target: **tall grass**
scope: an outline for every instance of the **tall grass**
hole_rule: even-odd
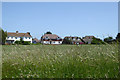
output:
[[[72,45],[16,45],[18,46],[14,45],[8,46],[4,45],[2,49],[3,52],[2,57],[2,77],[5,78],[117,78],[118,76],[119,65],[118,56],[118,46],[116,45],[78,45],[80,46]]]

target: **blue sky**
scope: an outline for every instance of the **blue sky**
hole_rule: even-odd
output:
[[[11,2],[5,3],[5,1],[2,5],[2,28],[7,31],[9,32],[13,32],[17,31],[22,32],[30,32],[32,36],[37,38],[40,39],[40,38],[46,31],[50,31],[54,34],[56,34],[63,38],[63,37],[68,36],[78,36],[83,37],[87,35],[93,35],[102,39],[104,37],[111,36],[115,38],[118,32],[118,3],[116,2]]]

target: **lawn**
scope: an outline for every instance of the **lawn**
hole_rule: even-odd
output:
[[[116,45],[78,45],[80,46],[74,45],[6,45],[2,46],[2,78],[117,78],[118,76],[119,67],[118,54],[118,46]]]

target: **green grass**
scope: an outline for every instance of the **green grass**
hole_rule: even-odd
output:
[[[2,47],[2,78],[117,78],[118,76],[119,67],[118,54],[118,46],[116,45],[78,45],[80,46],[74,45],[17,45],[19,46],[13,45],[5,45],[3,46]]]

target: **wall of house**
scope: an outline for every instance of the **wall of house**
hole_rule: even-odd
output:
[[[62,41],[51,41],[51,44],[62,44]],[[43,44],[50,44],[50,41],[42,41]]]
[[[7,36],[6,40],[14,40],[13,43],[15,43],[15,41],[20,41],[20,37],[17,37],[17,40],[16,37],[10,37],[8,38]]]
[[[62,41],[52,41],[51,44],[62,44]]]
[[[8,38],[7,36],[6,40],[14,40],[13,44],[14,43],[16,42],[14,41],[20,41],[20,37],[17,37],[17,40],[16,37],[10,37]],[[32,44],[32,39],[31,36],[29,40],[29,37],[25,38],[27,37],[23,37],[23,41],[30,41]]]
[[[30,37],[23,37],[23,41],[30,41],[32,44],[32,38]]]
[[[50,44],[50,41],[42,41],[43,44]]]

